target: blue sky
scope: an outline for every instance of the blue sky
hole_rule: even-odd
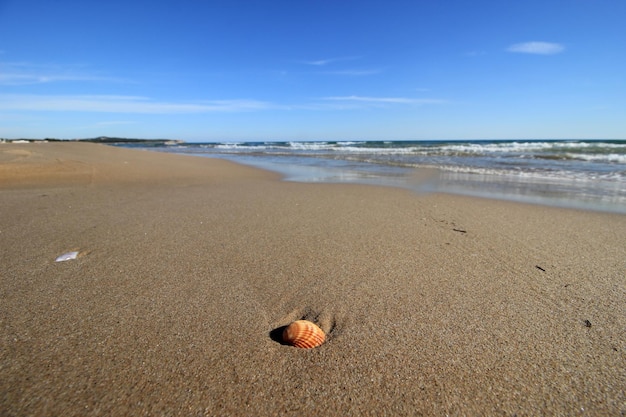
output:
[[[626,139],[626,0],[430,1],[303,1],[180,0],[174,1],[0,0],[0,138],[83,138],[103,135],[142,138],[169,138],[196,141],[287,140],[611,138]]]

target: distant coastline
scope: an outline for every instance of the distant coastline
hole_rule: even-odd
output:
[[[145,139],[129,138],[113,137],[101,136],[99,137],[91,138],[69,139],[48,138],[42,139],[22,138],[14,139],[0,138],[0,143],[27,143],[34,142],[38,143],[47,142],[68,142],[66,141],[81,142],[99,143],[108,144],[134,144],[157,145],[171,145],[184,143],[184,140],[164,139]]]

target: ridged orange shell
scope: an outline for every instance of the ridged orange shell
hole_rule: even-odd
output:
[[[283,330],[283,341],[298,348],[313,348],[319,346],[325,342],[325,334],[322,329],[312,322],[305,320],[299,320],[292,323]]]

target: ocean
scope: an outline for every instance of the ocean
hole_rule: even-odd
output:
[[[518,201],[537,204],[614,212],[626,214],[626,140],[456,140],[452,141],[314,141],[193,143],[162,144],[153,146],[139,145],[122,145],[167,152],[226,159],[278,172],[288,181],[373,184],[407,188],[419,193],[441,192]]]

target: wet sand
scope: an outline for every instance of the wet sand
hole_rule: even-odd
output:
[[[124,149],[85,143],[45,143],[37,144],[0,144],[0,409],[5,416],[180,415],[626,415],[626,215],[569,210],[447,195],[417,195],[405,190],[373,186],[282,183],[276,174],[219,160]],[[327,343],[308,351],[280,344],[277,329],[300,317],[315,321],[328,333]],[[76,260],[55,263],[55,257],[71,250],[80,252]]]

